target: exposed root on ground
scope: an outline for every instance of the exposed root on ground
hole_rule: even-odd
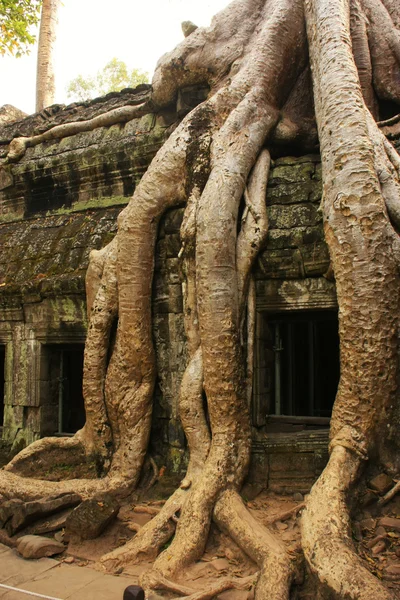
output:
[[[327,466],[312,490],[301,520],[302,534],[302,547],[311,570],[317,577],[322,586],[331,593],[334,598],[342,598],[370,600],[393,600],[393,596],[374,575],[367,570],[355,552],[352,539],[349,509],[351,491],[359,476],[362,465],[360,457],[351,451],[340,446],[335,446]]]
[[[258,522],[249,512],[237,492],[228,489],[221,496],[216,504],[214,511],[214,517],[217,525],[233,539],[236,543],[261,569],[255,591],[255,600],[261,600],[265,598],[272,600],[288,600],[291,584],[294,577],[294,567],[292,558],[288,555],[285,548],[268,529]]]

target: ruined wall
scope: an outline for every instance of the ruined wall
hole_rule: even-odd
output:
[[[0,166],[0,342],[6,348],[6,381],[3,437],[18,448],[43,434],[49,417],[44,399],[48,386],[45,348],[52,344],[83,343],[87,324],[84,293],[84,277],[90,249],[103,247],[115,235],[117,215],[128,200],[144,170],[179,118],[204,97],[204,90],[190,90],[180,95],[176,106],[161,114],[146,114],[132,121],[28,148],[24,158],[13,164],[3,162]],[[334,284],[325,277],[329,264],[328,251],[323,239],[322,220],[319,208],[321,196],[321,173],[318,156],[277,158],[270,174],[267,197],[269,228],[267,246],[255,264],[258,312],[336,307]],[[167,212],[161,223],[156,251],[153,303],[153,327],[159,374],[156,389],[151,453],[170,470],[180,470],[186,461],[185,440],[178,420],[178,393],[186,359],[179,252],[180,247],[179,230],[183,214],[183,207]],[[254,442],[254,479],[275,489],[284,489],[298,479],[297,489],[305,489],[314,479],[326,459],[327,436],[324,431],[310,435],[266,433],[267,421],[256,387],[253,402]],[[85,119],[106,109],[97,103],[50,110],[43,125],[37,115],[0,131],[0,158],[5,156],[9,140],[16,135],[30,135],[54,124],[78,118]],[[130,94],[125,97],[114,95],[106,101],[108,108],[139,100]]]

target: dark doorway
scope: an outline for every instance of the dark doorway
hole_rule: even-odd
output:
[[[56,434],[72,434],[79,430],[85,424],[85,411],[82,391],[83,373],[83,362],[84,344],[54,345],[43,346],[43,358],[44,370],[47,376],[44,382],[45,394],[41,404],[47,408],[43,413],[46,417],[43,426],[43,435]]]
[[[340,370],[339,351],[338,320],[336,312],[331,311],[302,312],[271,314],[262,314],[262,338],[259,342],[260,367],[262,372],[261,385],[263,389],[258,391],[263,395],[265,411],[270,415],[282,415],[330,418],[338,384]]]
[[[0,346],[0,428],[2,428],[4,420],[4,412],[5,390],[5,346]]]

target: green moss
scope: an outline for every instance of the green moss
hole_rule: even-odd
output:
[[[77,202],[73,204],[70,208],[62,207],[56,210],[47,212],[45,216],[58,215],[66,215],[84,211],[90,209],[109,208],[109,207],[125,205],[129,202],[130,198],[122,196],[114,196],[112,197],[99,198],[95,198],[85,201]]]
[[[16,222],[22,221],[24,218],[22,214],[10,213],[5,213],[7,214],[0,215],[0,224]]]

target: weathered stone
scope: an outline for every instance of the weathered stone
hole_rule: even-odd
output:
[[[369,481],[368,483],[371,488],[377,492],[382,495],[386,493],[393,485],[393,481],[391,477],[384,473],[381,473]]]
[[[185,38],[192,34],[192,33],[198,29],[198,26],[196,25],[191,21],[185,21],[181,23],[182,32],[183,32]]]
[[[65,531],[66,539],[72,535],[82,539],[94,539],[99,536],[114,519],[117,516],[120,506],[116,499],[107,494],[104,494],[83,502],[69,515],[66,522]]]
[[[23,504],[22,500],[15,499],[13,500],[8,500],[0,504],[0,528],[4,528],[5,524],[11,519],[15,509]]]
[[[377,555],[385,551],[386,549],[386,543],[384,540],[380,540],[372,547],[372,551],[371,549],[373,555]]]
[[[218,559],[213,560],[209,563],[211,567],[212,567],[218,572],[225,571],[229,570],[230,564],[228,560],[224,558],[216,558]]]
[[[376,525],[376,521],[375,520],[371,518],[366,518],[368,519],[361,520],[359,523],[363,531],[367,530],[370,531],[375,530]]]
[[[0,191],[5,189],[13,185],[14,181],[14,179],[10,168],[5,166],[1,166],[0,169]]]
[[[300,163],[289,165],[279,165],[274,168],[271,173],[271,177],[269,179],[269,185],[274,186],[284,183],[308,182],[314,174],[315,170],[315,164],[310,162],[308,163]]]
[[[270,229],[287,229],[295,227],[307,227],[314,226],[322,222],[322,216],[319,210],[313,205],[309,203],[305,203],[292,206],[271,206],[268,212],[269,222]]]
[[[67,564],[73,564],[75,562],[75,558],[73,556],[69,556],[65,558],[63,562]]]
[[[183,117],[185,115],[202,102],[207,98],[210,89],[206,86],[200,86],[196,85],[194,86],[190,86],[180,89],[178,93],[177,106],[177,113],[179,117]]]
[[[18,539],[17,546],[17,550],[25,559],[36,559],[53,556],[61,553],[65,550],[65,546],[63,544],[51,539],[44,537],[32,535],[25,535]]]
[[[397,579],[400,579],[400,564],[392,564],[385,569],[385,572],[390,575]]]
[[[362,504],[363,507],[366,507],[370,505],[376,501],[377,499],[376,493],[371,490],[367,490],[365,494],[363,495]]]
[[[56,532],[60,530],[65,527],[67,517],[69,516],[73,509],[72,508],[63,511],[51,517],[37,521],[35,524],[27,528],[24,533],[28,534],[37,535],[42,535],[48,533]]]
[[[392,530],[400,532],[400,519],[395,518],[391,517],[382,517],[379,521],[379,525],[385,528],[386,529]]]
[[[2,523],[9,535],[13,535],[28,525],[42,518],[58,512],[61,510],[75,506],[81,502],[80,496],[76,494],[65,494],[55,498],[51,498],[28,502],[27,503],[12,501],[4,507],[4,504],[1,519]]]
[[[9,104],[6,104],[0,107],[0,126],[5,124],[9,124],[24,119],[27,115],[26,113],[19,109]]]

